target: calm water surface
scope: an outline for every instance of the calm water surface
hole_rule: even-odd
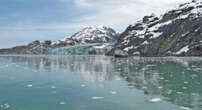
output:
[[[202,110],[202,58],[177,58],[173,57],[167,58],[141,58],[137,57],[124,59],[115,59],[111,57],[99,56],[0,56],[0,110]]]

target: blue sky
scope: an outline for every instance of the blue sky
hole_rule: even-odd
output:
[[[26,44],[32,41],[37,40],[57,40],[65,38],[70,36],[76,32],[87,26],[102,25],[108,26],[113,28],[117,31],[121,32],[130,24],[134,23],[145,15],[148,15],[152,13],[159,15],[170,9],[175,8],[178,4],[192,0],[0,0],[0,48],[13,47],[11,46]]]

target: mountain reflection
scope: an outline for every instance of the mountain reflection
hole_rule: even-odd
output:
[[[44,69],[47,71],[51,71],[54,69],[58,68],[65,71],[71,72],[83,78],[87,81],[91,82],[100,81],[110,80],[112,75],[113,66],[111,60],[112,62],[112,59],[108,57],[101,56],[97,57],[89,56],[85,57],[87,56],[2,56],[4,57],[0,57],[0,58],[5,59],[5,58],[11,62],[14,63],[23,63],[30,68],[34,68],[38,70]]]
[[[8,56],[1,56],[0,59],[6,59],[11,62],[16,64],[19,63],[25,63],[28,67],[33,68],[39,69],[44,69],[48,71],[52,71],[53,69],[58,68],[75,74],[90,82],[113,80],[114,76],[119,76],[126,80],[129,88],[135,88],[143,91],[147,95],[155,96],[158,95],[162,96],[166,100],[176,105],[191,108],[195,110],[199,110],[202,106],[202,58],[177,58],[173,57],[165,58],[136,58],[138,57],[123,59],[115,59],[110,57],[100,56]]]
[[[202,80],[202,62],[201,58],[142,58],[144,59],[128,60],[127,67],[125,62],[120,63],[121,61],[119,63],[118,68],[122,68],[120,74],[123,77],[128,81],[128,86],[130,87],[134,87],[142,90],[144,93],[152,96],[159,95],[163,96],[166,100],[172,102],[173,104],[194,109],[199,110],[202,108],[202,86],[201,88]],[[123,71],[126,70],[128,71]]]

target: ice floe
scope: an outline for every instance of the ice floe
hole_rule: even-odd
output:
[[[183,94],[183,92],[177,92],[177,94]]]
[[[188,84],[188,82],[184,82],[184,84]]]
[[[91,99],[96,100],[104,99],[104,97],[91,97]]]
[[[86,85],[84,84],[82,84],[81,87],[86,87]]]
[[[162,99],[160,98],[154,98],[150,100],[149,101],[153,103],[154,103],[162,101]]]
[[[62,101],[58,104],[62,105],[67,104],[63,101]]]
[[[28,85],[26,86],[30,88],[34,86],[32,84],[28,84]]]
[[[115,91],[111,91],[109,92],[113,95],[117,94],[117,92]]]
[[[6,103],[6,104],[1,105],[0,107],[3,109],[9,109],[10,107],[10,105]]]
[[[180,109],[185,110],[190,110],[190,108],[182,106],[181,105]]]
[[[183,89],[187,89],[187,87],[183,87]]]
[[[55,89],[57,87],[55,86],[51,86],[52,89]]]
[[[164,87],[160,86],[157,88],[161,89]]]

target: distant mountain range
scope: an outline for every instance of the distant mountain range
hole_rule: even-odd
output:
[[[202,56],[202,0],[194,0],[190,2],[180,5],[176,8],[167,12],[159,17],[153,14],[145,17],[141,20],[127,27],[127,29],[122,33],[120,35],[111,28],[103,26],[97,27],[89,27],[85,28],[79,32],[70,37],[63,40],[55,41],[35,41],[27,45],[23,46],[18,46],[13,48],[7,49],[1,49],[0,52],[2,54],[44,54],[53,49],[69,46],[83,45],[99,43],[100,44],[110,43],[115,45],[110,50],[106,52],[106,55],[114,55],[115,51],[118,50],[126,53],[130,56],[191,56]]]
[[[45,54],[52,50],[57,48],[68,47],[72,46],[83,45],[96,44],[96,46],[99,44],[111,43],[112,44],[118,40],[119,34],[117,33],[111,28],[103,26],[96,26],[98,27],[93,26],[91,27],[87,27],[82,30],[81,31],[76,33],[72,36],[64,39],[63,40],[53,41],[49,40],[43,41],[34,41],[30,43],[27,45],[21,46],[17,46],[12,48],[4,49],[0,49],[0,53],[3,54]]]

